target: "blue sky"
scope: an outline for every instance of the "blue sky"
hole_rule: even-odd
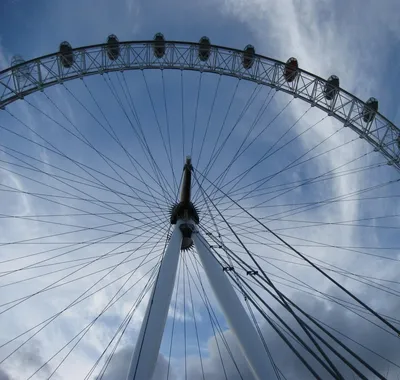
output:
[[[128,233],[111,238],[108,245],[93,245],[69,254],[66,247],[56,252],[66,252],[58,260],[77,260],[105,253],[113,248],[135,250],[137,256],[149,250],[140,245],[155,241],[155,228],[140,235],[140,223],[153,216],[147,202],[163,197],[163,191],[154,180],[150,165],[130,124],[110,91],[109,84],[116,86],[124,108],[130,112],[121,81],[127,82],[152,153],[163,174],[174,188],[171,170],[159,128],[165,137],[169,126],[174,168],[179,183],[183,157],[190,152],[191,135],[196,117],[194,165],[197,160],[217,85],[218,93],[200,163],[201,170],[210,156],[231,97],[238,89],[220,141],[226,137],[256,86],[229,78],[203,74],[199,93],[200,74],[184,72],[185,149],[182,153],[181,72],[127,72],[123,74],[92,77],[51,88],[12,105],[0,114],[1,138],[1,187],[15,191],[4,193],[0,202],[1,214],[11,216],[60,214],[57,220],[69,225],[98,228],[59,236],[33,244],[7,244],[0,247],[3,272],[38,263],[37,255],[14,262],[7,260],[48,249],[49,241],[59,248],[67,243],[105,237],[108,232],[120,233],[128,225],[135,227]],[[375,2],[313,1],[233,0],[229,1],[207,0],[202,2],[106,0],[60,1],[3,0],[0,5],[0,69],[7,68],[14,53],[22,55],[26,60],[57,51],[60,42],[66,40],[74,47],[102,43],[112,32],[122,40],[147,40],[160,31],[170,40],[197,41],[206,34],[214,44],[241,49],[251,42],[258,53],[284,61],[291,56],[297,57],[302,68],[325,78],[334,73],[340,77],[342,87],[364,100],[372,96],[379,99],[381,112],[395,123],[399,122],[397,91],[399,75],[395,65],[400,35],[400,6],[394,1]],[[243,182],[243,186],[277,171],[337,131],[331,138],[306,157],[321,154],[343,144],[347,144],[274,178],[268,185],[276,186],[309,178],[336,168],[365,154],[362,158],[342,170],[383,163],[381,167],[294,189],[274,199],[276,188],[266,188],[266,194],[241,201],[244,206],[251,207],[268,200],[267,207],[253,208],[255,215],[269,221],[269,226],[312,257],[353,273],[375,278],[378,283],[390,287],[392,295],[337,274],[337,278],[353,291],[383,313],[395,318],[400,307],[397,300],[398,249],[378,249],[400,246],[397,230],[399,226],[398,186],[391,184],[360,196],[379,199],[339,202],[287,217],[296,205],[337,197],[398,178],[398,172],[383,164],[384,160],[350,131],[328,118],[254,170]],[[254,252],[272,261],[262,263],[273,275],[285,277],[281,288],[309,311],[395,362],[400,362],[395,339],[333,304],[302,293],[300,284],[288,289],[288,278],[274,264],[315,288],[332,296],[344,296],[309,268],[278,260],[293,260],[287,253],[264,248],[269,236],[256,230],[252,223],[253,232],[238,230]],[[303,116],[309,106],[282,94],[273,95],[269,88],[261,88],[209,175],[211,181],[221,174],[246,135],[264,101],[274,96],[270,106],[250,136],[255,137],[285,107],[285,111],[249,148],[226,175],[225,183],[256,161],[283,135],[280,147],[326,115],[314,110]],[[0,366],[0,379],[26,379],[100,312],[122,284],[123,279],[66,312]],[[184,327],[187,326],[189,379],[202,379],[191,305],[195,307],[207,379],[224,379],[214,333],[200,295],[193,288],[194,300],[185,302],[181,281],[177,301],[171,379],[184,379]],[[131,276],[128,285],[144,276],[143,280],[94,325],[54,376],[60,379],[84,378],[140,293],[156,260],[152,260]],[[0,316],[8,327],[1,338],[5,342],[65,307],[101,276],[93,275],[27,300]],[[1,221],[2,243],[71,231],[71,227],[9,217]],[[134,316],[105,377],[112,379],[123,375],[145,308],[143,302]],[[267,325],[261,325],[279,364],[285,366],[287,378],[309,378]],[[61,278],[67,271],[9,286],[0,296],[1,305],[34,292]],[[251,376],[234,338],[218,308],[216,300],[202,272],[202,278],[225,335],[245,375]],[[154,380],[165,380],[174,311],[171,307]],[[73,278],[117,264],[125,255],[121,254],[85,268]],[[94,289],[133,270],[141,257],[117,268]],[[43,274],[48,270],[40,266],[26,275],[18,272],[3,278],[1,284]],[[110,138],[109,121],[122,143],[143,168],[135,167],[117,143]],[[71,135],[77,129],[100,151],[116,163],[111,165],[95,151]],[[48,378],[63,356],[59,355],[45,366],[33,379]],[[394,380],[400,371],[362,351],[382,371],[388,370]],[[143,204],[126,196],[130,189],[127,182],[146,200],[145,215],[141,214]],[[243,249],[229,240],[234,237],[224,229],[225,243],[244,257]],[[165,213],[170,202],[157,215],[164,233],[169,226]],[[86,170],[69,159],[49,150],[50,145],[78,162],[87,164],[91,169]],[[229,378],[239,378],[224,349]],[[36,166],[39,173],[17,165],[19,157]],[[7,356],[22,340],[0,349],[0,357]],[[45,193],[68,205],[55,204],[36,195]],[[91,89],[108,122],[103,116],[85,86]],[[166,89],[168,123],[164,110],[163,83]],[[6,131],[3,126],[29,138],[33,143]],[[237,215],[231,219],[238,229],[243,221]],[[300,117],[301,121],[285,136],[285,132]],[[386,255],[390,260],[359,253]],[[54,252],[44,252],[40,258],[51,258]],[[106,190],[107,186],[121,193],[117,196]],[[211,220],[203,219],[208,228],[214,229]],[[140,216],[140,221],[130,221],[129,215]],[[94,120],[91,113],[101,120],[103,128]],[[108,214],[101,214],[105,201]],[[352,226],[354,219],[365,226]],[[128,242],[136,234],[140,236],[135,242]],[[51,99],[67,116],[60,114]],[[71,94],[83,101],[83,108]],[[33,129],[28,130],[15,116]],[[92,214],[82,216],[81,208]],[[121,223],[111,225],[110,217]],[[42,171],[60,176],[51,178]],[[147,95],[146,79],[152,99]],[[280,215],[284,220],[270,221]],[[154,119],[153,101],[158,119]],[[45,182],[50,188],[33,180]]]

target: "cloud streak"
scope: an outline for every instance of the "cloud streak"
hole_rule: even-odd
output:
[[[364,99],[372,95],[384,98],[382,64],[389,56],[389,47],[378,44],[387,34],[398,38],[395,1],[370,9],[359,2],[352,6],[342,3],[304,1],[301,5],[293,1],[208,1],[201,5],[190,5],[175,1],[172,6],[159,1],[133,3],[125,0],[117,4],[101,1],[94,7],[90,2],[55,2],[43,10],[41,31],[36,25],[27,44],[18,43],[0,50],[0,67],[9,59],[5,51],[21,51],[26,58],[56,50],[60,40],[68,39],[75,46],[101,42],[113,31],[122,41],[141,37],[150,38],[155,31],[162,30],[168,38],[197,40],[202,34],[209,34],[213,42],[240,48],[253,40],[258,52],[285,60],[291,56],[298,56],[301,67],[325,78],[334,73],[339,75],[343,87],[358,94]],[[131,210],[121,197],[109,194],[101,184],[76,165],[44,148],[24,143],[2,131],[3,142],[41,159],[38,167],[52,174],[68,176],[64,185],[41,172],[19,171],[58,187],[52,190],[9,172],[1,172],[2,183],[16,188],[20,193],[3,199],[1,213],[14,215],[45,214],[66,214],[60,220],[65,224],[97,227],[107,222],[68,207],[82,208],[96,214],[103,212],[108,219],[117,209]],[[22,352],[15,360],[9,376],[22,377],[18,367],[26,361],[32,371],[53,354],[84,326],[92,321],[118,289],[122,280],[67,313],[40,334],[42,345],[39,351]],[[118,263],[122,256],[112,257],[78,273],[84,277],[77,282],[36,296],[7,315],[4,341],[61,310],[93,284],[94,278],[89,273]],[[280,287],[310,313],[394,361],[398,360],[395,341],[339,306],[301,294],[296,288]],[[14,109],[26,122],[75,159],[89,164],[100,172],[95,174],[108,186],[125,193],[130,190],[118,175],[141,189],[149,200],[150,191],[119,168],[114,171],[92,150],[80,143],[40,114],[25,105]],[[136,288],[98,322],[70,357],[69,361],[80,364],[61,367],[60,378],[82,378],[110,340],[138,294]],[[193,329],[194,319],[190,312],[184,315],[183,308],[194,306],[200,330],[200,345],[205,348],[204,365],[207,379],[217,380],[225,378],[215,338],[210,328],[206,307],[194,289],[194,300],[184,300],[182,284],[177,299],[177,315],[171,306],[168,328],[174,315],[181,335],[185,322]],[[305,244],[297,238],[319,241],[334,246],[383,245],[386,235],[378,229],[366,233],[353,226],[321,226],[283,231],[296,244]],[[61,86],[46,91],[96,147],[109,154],[121,165],[132,168],[120,149]],[[395,281],[399,264],[389,265],[385,262],[319,246],[303,250],[312,257],[354,272]],[[338,178],[315,191],[301,188],[277,199],[277,204],[298,203],[346,194],[368,184],[374,184],[391,174],[384,170],[376,177],[366,174]],[[122,141],[146,167],[141,174],[154,186],[145,172],[152,170],[142,155],[141,147],[113,97],[109,96],[103,76],[84,80],[94,91],[102,107],[113,116],[111,121]],[[324,173],[364,153],[367,146],[357,142],[322,157],[317,163],[285,173],[280,179],[288,182]],[[126,74],[152,147],[164,173],[169,169],[147,99],[141,75]],[[328,223],[340,220],[356,220],[367,215],[377,216],[377,207],[358,202],[338,204],[297,216]],[[71,231],[72,227],[20,220],[11,222],[6,219],[1,222],[4,242],[61,232]],[[267,163],[253,176],[258,177],[319,143],[338,129],[336,122],[326,121],[301,138],[300,146],[282,154],[282,162]],[[289,354],[273,331],[263,325],[264,334],[278,366],[285,370],[286,378],[307,379],[308,375],[296,360],[287,360]],[[383,313],[394,317],[400,308],[388,295],[341,276],[341,281]],[[300,102],[293,102],[285,116],[254,145],[261,152],[308,108]],[[312,286],[331,295],[340,296],[328,283],[305,268],[292,264],[278,262],[281,268]],[[61,278],[59,273],[39,277],[31,286],[22,283],[0,297],[3,303],[36,291]],[[130,338],[123,342],[126,346],[116,353],[104,378],[111,379],[124,378],[132,349]],[[172,89],[169,99],[171,125],[180,126],[180,77],[172,73],[165,79]],[[186,73],[187,128],[195,115],[198,78]],[[48,241],[40,240],[43,244],[3,248],[1,259],[9,259],[46,250]],[[216,78],[211,84],[204,80],[198,127],[206,125]],[[251,379],[250,372],[231,331],[225,329],[224,333],[244,378]],[[188,379],[203,379],[193,333],[190,343],[194,348],[188,359]],[[60,247],[62,243],[104,236],[104,231],[93,230],[54,238],[50,241]],[[171,379],[183,378],[183,341],[179,335],[180,343],[175,344],[172,360],[174,371]],[[79,260],[106,252],[106,243],[75,252],[59,259]],[[215,134],[234,84],[228,81],[223,90],[213,125]],[[163,112],[162,91],[155,90],[161,83],[159,74],[146,73],[158,110]],[[274,260],[289,259],[284,254],[246,240],[260,257]],[[38,93],[35,104],[72,130],[71,125]],[[65,86],[82,96],[89,110],[100,114],[79,80]],[[239,96],[228,124],[232,122],[248,98],[251,89],[241,84]],[[335,136],[315,154],[344,143],[354,137],[348,130]],[[64,206],[25,195],[24,190],[47,192],[55,199],[62,199]],[[154,380],[164,380],[167,368],[166,350],[159,356]],[[14,281],[67,265],[58,264],[48,269],[38,268],[8,276]],[[227,350],[223,349],[228,379],[240,378]],[[29,134],[12,118],[1,115],[1,122],[39,142],[35,135]],[[288,101],[288,97],[276,95],[264,123]],[[35,263],[39,260],[35,256],[13,264],[2,264],[2,272]],[[297,125],[293,133],[299,133],[322,116],[315,112]],[[118,268],[95,288],[136,266],[138,261]],[[145,308],[141,306],[134,318],[130,334],[135,337]],[[368,361],[384,372],[386,363],[366,351]],[[80,173],[82,183],[75,189],[77,178],[56,169],[49,164]],[[236,142],[246,134],[249,123],[243,123],[232,139]],[[238,171],[256,159],[249,154],[231,172]],[[274,222],[270,224],[276,228],[295,227],[299,222]],[[91,196],[107,201],[101,205],[85,201]],[[53,260],[55,253],[51,250],[37,257]],[[275,277],[284,274],[269,264],[265,264]],[[227,242],[244,258],[242,247]],[[113,232],[121,231],[123,225],[106,227]],[[256,214],[262,218],[270,215],[267,209]],[[110,250],[117,246],[118,237],[110,241]],[[286,211],[286,207],[276,207],[271,213]],[[38,21],[25,15],[28,25]],[[181,152],[177,150],[175,156],[180,166]],[[130,221],[121,211],[119,220]],[[149,229],[141,238],[146,239],[153,230]],[[10,378],[5,372],[0,372],[0,378]],[[147,264],[137,275],[146,274]],[[375,27],[364,27],[374,19]],[[203,276],[206,292],[211,290]],[[138,245],[128,245],[127,249],[132,251]],[[210,293],[211,304],[215,304],[215,297]],[[394,233],[389,242],[397,243]],[[226,152],[234,151],[234,142]],[[29,319],[21,319],[19,315],[29,315]],[[257,237],[258,231],[253,231],[251,237]],[[124,235],[125,243],[132,235]],[[181,135],[176,126],[176,138]],[[247,230],[242,236],[250,236]],[[133,224],[138,235],[137,224]]]

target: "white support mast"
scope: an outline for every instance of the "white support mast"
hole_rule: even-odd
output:
[[[179,256],[182,240],[182,234],[179,228],[181,222],[178,222],[173,232],[161,264],[157,278],[146,311],[136,345],[129,370],[127,380],[151,380],[154,372],[158,357],[161,342],[167,317],[175,280]]]
[[[180,202],[174,206],[171,216],[171,224],[176,225],[163,258],[152,292],[146,311],[131,362],[127,378],[127,380],[151,380],[155,369],[172,295],[175,281],[180,251],[190,248],[193,244],[191,237],[194,223],[198,224],[199,221],[197,212],[190,200],[191,196],[191,173],[192,167],[190,157],[187,157],[185,166],[181,191]]]
[[[191,175],[192,167],[190,157],[187,157],[184,171],[180,201],[172,210],[171,223],[176,225],[173,232],[161,264],[156,282],[152,291],[151,297],[143,320],[128,374],[127,380],[151,380],[154,372],[157,361],[175,281],[180,251],[188,249],[194,244],[198,253],[210,283],[220,304],[221,308],[230,327],[237,337],[242,350],[256,379],[261,380],[268,379],[269,369],[264,348],[256,330],[233,288],[228,278],[224,273],[210,250],[206,241],[200,234],[196,225],[200,223],[197,211],[191,200]]]
[[[237,337],[241,349],[256,379],[261,380],[265,380],[269,378],[269,367],[268,360],[266,360],[265,349],[257,332],[225,273],[213,255],[209,248],[208,244],[202,235],[197,230],[197,233],[193,233],[192,238],[206,274],[221,307],[229,326]]]

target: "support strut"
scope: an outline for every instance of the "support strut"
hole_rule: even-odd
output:
[[[206,274],[229,326],[237,338],[241,349],[248,362],[250,368],[257,380],[268,380],[270,372],[268,362],[266,359],[265,349],[257,332],[231,284],[228,278],[210,250],[207,242],[199,232],[194,232],[192,236],[195,246]]]
[[[138,338],[128,374],[127,380],[151,380],[153,375],[157,361],[160,346],[164,330],[175,281],[180,248],[182,240],[182,234],[179,228],[182,222],[180,220],[174,229],[160,267],[159,271],[146,311]]]
[[[151,380],[154,372],[157,361],[175,281],[180,250],[185,250],[195,245],[197,251],[209,281],[220,304],[221,308],[230,327],[238,339],[239,344],[252,372],[257,380],[265,380],[269,378],[269,369],[264,348],[256,330],[224,271],[235,270],[231,267],[221,268],[210,250],[206,241],[199,232],[197,226],[199,219],[197,211],[191,200],[191,174],[192,170],[191,159],[187,156],[185,164],[181,189],[180,202],[173,207],[171,214],[171,224],[176,225],[174,229],[160,267],[144,317],[129,370],[127,380]]]
[[[199,218],[197,210],[191,201],[191,184],[192,168],[191,159],[188,155],[184,167],[183,177],[181,187],[180,202],[173,207],[171,213],[171,224],[176,224],[178,220],[182,219],[186,220],[190,220],[197,224],[199,223]],[[182,241],[181,250],[187,250],[193,246],[193,240],[190,238],[184,237]]]
[[[190,206],[191,200],[191,180],[192,170],[191,159],[188,155],[188,157],[186,157],[186,162],[184,166],[183,183],[182,181],[181,194],[180,201],[182,204],[186,209]]]

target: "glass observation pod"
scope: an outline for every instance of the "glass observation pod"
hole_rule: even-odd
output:
[[[25,62],[25,60],[19,55],[14,55],[11,59],[11,67],[16,66]]]
[[[28,78],[29,74],[29,68],[25,65],[22,66],[14,69],[13,68],[13,73],[18,81],[19,85],[21,85],[23,80]],[[16,66],[24,63],[25,61],[20,55],[16,55],[12,57],[11,62],[11,66]]]
[[[331,75],[328,79],[325,85],[324,91],[325,97],[328,100],[333,100],[336,95],[339,89],[339,85],[340,83],[339,78],[335,75]]]
[[[157,33],[154,37],[154,42],[153,49],[154,55],[158,58],[162,58],[165,54],[165,39],[162,33]]]
[[[372,121],[378,111],[378,101],[376,98],[370,97],[372,98],[369,98],[365,105],[363,109],[363,118],[364,122],[368,123]]]
[[[297,59],[293,57],[290,57],[285,64],[284,73],[285,80],[289,83],[292,82],[296,79],[298,73],[298,69],[299,67]]]
[[[60,44],[59,52],[60,56],[60,61],[62,65],[65,68],[71,68],[74,62],[74,56],[72,48],[68,41],[65,41]]]
[[[242,60],[242,64],[245,69],[249,69],[253,66],[255,54],[255,47],[249,44],[244,48],[243,53]]]
[[[198,55],[200,60],[202,61],[206,61],[209,59],[211,48],[211,44],[209,38],[205,36],[204,36],[200,39],[199,44],[199,51]]]
[[[118,38],[113,34],[112,34],[108,36],[107,41],[107,54],[109,59],[113,61],[117,59],[120,55],[120,44]]]

